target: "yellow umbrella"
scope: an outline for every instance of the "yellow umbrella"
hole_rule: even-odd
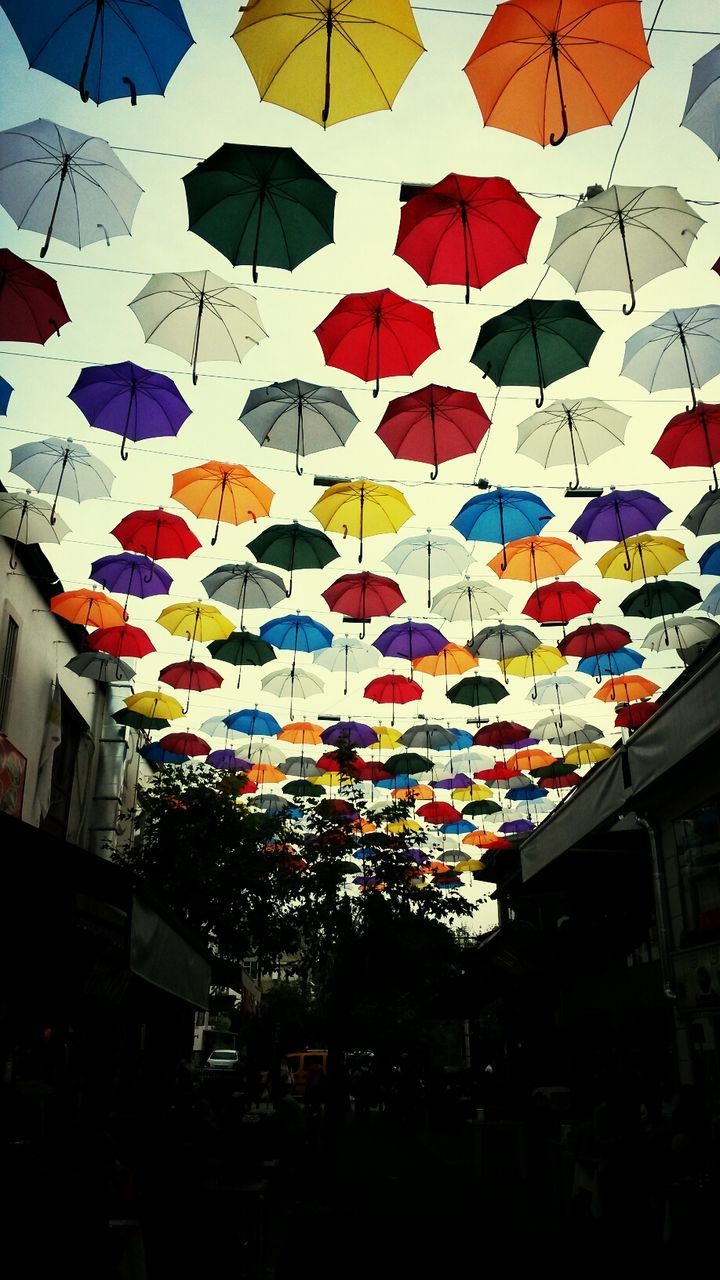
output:
[[[451,791],[451,799],[463,801],[474,801],[492,798],[492,790],[483,784],[477,783],[472,783],[471,785],[459,788],[456,788]]]
[[[539,676],[550,675],[566,664],[566,660],[555,646],[541,645],[530,653],[516,656],[498,663],[506,674],[535,679]]]
[[[379,750],[392,750],[397,744],[401,736],[401,731],[389,726],[381,725],[370,726],[377,738],[377,743],[372,746],[377,746]]]
[[[310,510],[324,529],[358,538],[360,543],[358,561],[362,563],[364,538],[398,531],[414,513],[400,490],[363,479],[330,485]]]
[[[220,612],[215,606],[198,602],[174,604],[165,608],[156,621],[173,635],[183,636],[190,641],[190,659],[196,642],[206,643],[211,640],[227,638],[233,630],[233,623]]]
[[[150,690],[136,693],[124,699],[125,705],[132,711],[151,719],[170,720],[181,717],[184,713],[180,701],[160,690]]]
[[[677,540],[655,534],[641,534],[630,537],[613,547],[598,560],[597,564],[604,578],[614,578],[632,581],[664,576],[687,559],[684,546]]]
[[[322,743],[322,729],[320,725],[309,722],[294,722],[284,726],[276,736],[278,740],[303,745],[317,745]]]
[[[420,829],[420,823],[409,819],[404,819],[387,823],[385,828],[388,833],[393,834],[399,834],[403,832],[418,832]]]
[[[483,861],[479,859],[465,859],[455,864],[455,870],[461,872],[467,871],[470,872],[483,870],[485,865]]]
[[[326,127],[346,119],[390,108],[412,67],[425,50],[408,0],[273,0],[256,0],[246,6],[233,36],[256,83],[261,99],[296,112]]]
[[[571,766],[576,767],[588,764],[592,764],[605,759],[613,755],[612,748],[604,744],[596,742],[594,743],[580,744],[570,749],[563,757],[564,762]]]
[[[339,785],[341,774],[338,772],[330,772],[326,771],[315,775],[309,775],[309,780],[320,785],[330,787]]]

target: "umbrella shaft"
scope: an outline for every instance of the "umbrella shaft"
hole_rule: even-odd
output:
[[[78,88],[83,101],[86,102],[90,96],[85,84],[98,26],[104,5],[104,0],[96,0],[96,10],[86,52],[81,71]]]

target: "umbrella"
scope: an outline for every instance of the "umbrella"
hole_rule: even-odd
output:
[[[69,438],[65,441],[52,437],[14,447],[11,451],[11,470],[39,491],[54,494],[50,522],[55,523],[55,512],[59,496],[67,497],[78,503],[94,497],[108,496],[111,491],[114,475],[107,466],[98,460],[82,445]]]
[[[124,682],[130,681],[134,678],[135,673],[132,667],[115,656],[106,653],[84,652],[75,655],[64,665],[77,676],[94,680],[101,683]]]
[[[453,806],[445,802],[435,801],[420,806],[416,811],[418,816],[422,817],[425,821],[437,826],[460,821],[461,817],[460,811]]]
[[[147,761],[152,764],[161,765],[177,765],[185,763],[191,758],[181,753],[166,751],[158,742],[147,742],[138,748],[138,753]]]
[[[256,522],[258,517],[268,515],[274,492],[245,467],[216,461],[211,461],[174,473],[172,495],[199,518],[216,520],[211,546],[217,543],[220,522],[238,525],[249,520]]]
[[[130,234],[135,212],[142,190],[105,140],[80,133],[43,118],[0,132],[0,200],[19,228],[39,232],[45,237],[39,256],[45,258],[52,235],[79,248],[103,239],[109,244],[111,237]]]
[[[559,145],[567,135],[611,123],[618,110],[651,65],[639,5],[632,0],[555,0],[517,0],[497,6],[465,69],[487,125],[521,135],[542,144]]]
[[[593,742],[602,737],[602,731],[598,727],[588,724],[574,717],[557,714],[543,718],[533,726],[533,734],[539,739],[558,744],[571,743],[576,746],[583,742]],[[533,775],[548,778],[553,777],[554,765],[547,765],[537,768],[533,767],[530,771]]]
[[[585,698],[588,693],[587,687],[571,676],[563,676],[553,675],[553,677],[541,680],[537,685],[533,698],[540,705],[550,704],[558,707],[565,704]]]
[[[289,714],[292,719],[294,701],[297,696],[304,700],[309,697],[314,696],[322,692],[324,687],[323,681],[310,671],[298,670],[293,662],[292,667],[278,669],[262,677],[261,686],[264,691],[278,697],[290,699]]]
[[[631,638],[628,632],[619,626],[608,624],[591,623],[575,629],[560,641],[558,647],[563,657],[574,656],[583,659],[590,657],[596,659],[602,654],[609,654],[629,644]]]
[[[193,43],[179,0],[144,0],[139,6],[136,0],[95,0],[95,4],[73,0],[42,0],[30,8],[21,0],[8,0],[3,6],[32,67],[40,70],[79,90],[82,101],[92,100],[97,103],[129,96],[134,106],[138,96],[149,94],[162,95],[175,69]]]
[[[322,731],[321,738],[322,742],[328,744],[335,744],[342,740],[349,746],[365,748],[369,746],[377,744],[378,740],[376,733],[371,727],[355,721],[345,720],[337,723]]]
[[[699,565],[701,574],[720,574],[720,541],[708,547],[699,559]]]
[[[619,604],[624,615],[648,618],[660,617],[664,620],[667,616],[677,612],[682,612],[699,603],[701,599],[701,592],[692,585],[676,580],[667,579],[645,584],[631,593]]]
[[[466,547],[452,538],[434,534],[432,529],[428,528],[425,535],[405,539],[398,543],[383,560],[396,574],[401,572],[427,579],[427,603],[430,608],[432,593],[432,575],[449,576],[464,572],[470,560],[470,555]]]
[[[0,415],[5,416],[9,405],[10,398],[14,389],[4,378],[0,377]]]
[[[186,273],[161,273],[152,275],[130,304],[143,330],[146,340],[178,354],[191,365],[193,383],[197,382],[197,364],[204,361],[239,361],[266,336],[254,297],[236,286],[207,271]]]
[[[297,779],[289,782],[283,785],[282,789],[284,793],[296,797],[318,797],[326,794],[326,790],[324,786],[316,784],[304,779]],[[356,870],[356,864],[352,864],[352,870]]]
[[[431,479],[436,480],[440,463],[475,452],[490,427],[490,421],[477,396],[470,392],[432,385],[398,398],[390,402],[375,432],[394,457],[432,464]]]
[[[541,748],[526,748],[515,752],[508,760],[506,767],[506,780],[510,781],[512,776],[517,777],[520,770],[528,770],[553,763],[556,759]]]
[[[720,406],[701,403],[673,417],[664,429],[652,452],[671,468],[709,466],[712,472],[714,490],[718,490],[719,484],[715,464],[720,461]]]
[[[517,452],[533,458],[545,467],[573,464],[575,480],[568,485],[570,489],[579,488],[579,463],[589,464],[599,457],[622,444],[629,417],[606,403],[591,397],[581,399],[554,401],[519,424]]]
[[[603,653],[593,653],[591,645],[587,656],[582,658],[578,663],[577,669],[578,673],[594,676],[599,684],[603,675],[621,675],[630,670],[636,669],[642,666],[645,660],[644,656],[632,648],[623,645],[620,648]]]
[[[611,757],[614,753],[611,747],[601,743],[597,742],[580,744],[567,751],[563,758],[564,763],[573,767],[581,767],[585,765],[594,764]]]
[[[451,622],[468,621],[471,635],[474,630],[474,623],[502,615],[507,609],[510,602],[509,594],[493,584],[476,579],[464,579],[443,589],[435,595],[432,601],[432,611]]]
[[[212,751],[207,756],[206,763],[217,769],[233,772],[244,772],[247,770],[243,766],[248,763],[240,761],[233,751],[229,747]]]
[[[533,678],[533,689],[530,696],[535,699],[537,695],[537,677],[545,675],[552,675],[561,667],[567,663],[555,646],[539,645],[527,653],[506,659],[501,665],[506,675],[512,675],[523,678]]]
[[[641,577],[646,581],[648,576],[656,577],[665,575],[687,559],[683,545],[675,539],[653,535],[641,534],[625,540],[613,547],[600,558],[597,563],[603,577],[619,578],[634,581]]]
[[[295,453],[296,472],[301,475],[300,458],[316,452],[345,445],[359,419],[342,393],[336,389],[294,379],[288,382],[276,383],[251,391],[239,418],[260,445]]]
[[[715,615],[720,614],[720,582],[711,590],[703,601],[701,606],[704,611]]]
[[[377,726],[371,726],[376,735],[378,742],[378,748],[382,750],[392,750],[398,743],[401,735],[400,731],[390,726],[379,725]]]
[[[720,43],[710,50],[694,63],[687,99],[681,124],[695,133],[720,159]]]
[[[515,657],[529,655],[541,645],[540,639],[527,627],[502,624],[486,626],[473,636],[467,647],[479,659],[489,659],[503,663]]]
[[[248,764],[264,764],[276,766],[281,766],[285,772],[286,759],[283,751],[274,743],[270,741],[253,742],[251,738],[246,741],[238,743],[237,749],[240,755],[247,760]]]
[[[184,715],[188,713],[191,691],[197,691],[202,692],[220,687],[223,682],[222,676],[214,669],[201,662],[190,660],[170,664],[159,671],[159,679],[173,687],[188,690],[188,700],[184,710]]]
[[[277,720],[269,713],[260,711],[257,707],[253,709],[245,709],[231,713],[223,719],[228,728],[248,734],[250,738],[261,735],[274,735],[280,732],[281,727]],[[243,755],[247,756],[248,752],[244,750]]]
[[[510,834],[517,835],[526,834],[535,829],[535,825],[532,821],[525,819],[515,819],[506,822],[500,825],[499,830],[505,834]]]
[[[234,265],[251,264],[253,282],[258,280],[258,264],[292,270],[307,258],[333,241],[335,190],[290,147],[281,147],[226,143],[183,177],[188,207],[189,230],[200,236],[221,253]]]
[[[648,721],[658,708],[656,703],[648,702],[641,702],[628,706],[618,708],[615,717],[615,726],[635,730]]]
[[[285,582],[277,575],[247,562],[240,564],[226,564],[219,566],[203,578],[201,582],[209,597],[229,605],[240,612],[240,626],[242,630],[245,609],[269,609],[287,597]]]
[[[702,496],[682,522],[683,526],[698,536],[712,535],[720,533],[720,490],[713,488]]]
[[[701,646],[706,644],[720,632],[720,625],[710,618],[692,617],[681,615],[667,618],[649,631],[642,642],[642,647],[652,651],[661,652],[671,649],[686,650],[696,645]]]
[[[390,615],[405,602],[405,598],[394,580],[383,576],[366,572],[343,575],[321,593],[331,610],[363,623],[361,639],[365,637],[365,621],[370,618]]]
[[[474,735],[473,742],[479,745],[491,747],[498,749],[512,745],[520,740],[527,738],[529,734],[529,727],[515,722],[498,720],[481,729]]]
[[[422,699],[423,691],[420,685],[408,678],[393,673],[383,675],[372,680],[366,687],[364,691],[364,696],[372,701],[391,704],[391,725],[395,724],[395,706]]]
[[[367,382],[374,382],[373,396],[378,396],[380,377],[410,375],[432,354],[439,349],[432,310],[405,299],[388,288],[372,292],[351,294],[341,299],[315,330],[326,363],[355,375]]]
[[[191,661],[196,641],[203,643],[214,640],[227,638],[233,630],[233,623],[211,604],[195,602],[173,604],[163,609],[156,621],[171,634],[182,636],[190,642],[189,658]]]
[[[571,531],[584,541],[621,541],[626,553],[626,568],[629,568],[630,551],[627,540],[629,536],[656,529],[659,524],[670,512],[670,508],[653,494],[643,490],[618,491],[613,488],[608,494],[603,494],[589,501],[580,516],[571,527]]]
[[[587,365],[603,331],[579,303],[568,300],[551,301],[531,298],[488,320],[481,327],[471,361],[498,386],[539,386],[536,407],[543,407],[545,388],[555,381]]]
[[[258,0],[245,8],[233,36],[256,83],[261,100],[272,102],[327,126],[352,117],[391,108],[403,82],[424,50],[409,1],[398,0],[389,11],[385,0],[346,0],[339,5],[331,0],[315,0],[309,7],[304,0]]]
[[[117,657],[142,657],[155,651],[155,647],[145,632],[140,628],[125,623],[121,625],[115,625],[98,629],[88,637],[88,643],[91,649]]]
[[[236,666],[262,666],[274,660],[277,656],[273,647],[259,636],[244,630],[240,631],[233,630],[226,638],[212,640],[208,645],[209,652],[217,660],[224,661]],[[240,687],[241,671],[238,675],[237,688]]]
[[[486,799],[473,800],[464,805],[462,811],[463,815],[472,817],[479,816],[490,816],[496,813],[502,812],[502,806],[497,801]]]
[[[71,530],[59,516],[53,517],[52,507],[42,499],[34,498],[29,490],[23,493],[0,492],[0,534],[12,542],[9,566],[11,570],[15,568],[15,554],[18,543],[25,545],[44,542],[58,543]]]
[[[158,595],[168,595],[173,581],[167,571],[146,557],[127,552],[102,557],[92,563],[89,576],[108,590],[125,595],[124,611],[127,618],[128,599],[130,595],[143,599]]]
[[[364,538],[396,531],[414,514],[400,490],[363,479],[354,481],[340,482],[328,487],[310,510],[326,530],[342,533],[344,538],[351,536],[359,538],[360,546],[358,562],[362,563]]]
[[[499,682],[493,678],[476,675],[463,678],[447,692],[447,696],[450,701],[456,704],[461,704],[476,708],[480,706],[494,704],[508,696],[507,689]]]
[[[407,777],[418,774],[432,772],[434,767],[432,760],[428,757],[415,751],[403,751],[388,757],[384,762],[384,769],[395,779],[400,776]]]
[[[50,601],[50,607],[52,612],[75,624],[85,627],[110,627],[121,624],[126,621],[126,613],[118,602],[102,593],[87,589],[80,589],[73,591],[63,592],[53,596]]]
[[[296,570],[323,568],[339,555],[331,539],[321,531],[301,524],[295,520],[286,525],[273,525],[265,529],[248,544],[248,550],[259,560],[289,570],[288,596],[292,593],[293,575]]]
[[[262,639],[280,649],[291,649],[293,653],[293,666],[297,652],[311,653],[318,649],[322,649],[331,644],[333,638],[330,630],[307,615],[303,615],[299,612],[274,618],[261,625],[259,633]]]
[[[160,690],[138,692],[124,699],[125,704],[129,710],[141,715],[146,719],[168,721],[179,718],[183,715],[183,709],[178,700]]]
[[[539,497],[529,492],[498,487],[469,499],[451,523],[467,540],[497,542],[503,545],[503,562],[505,562],[504,549],[507,542],[538,533],[554,514]]]
[[[359,639],[346,636],[336,636],[328,647],[314,653],[313,660],[316,664],[332,672],[342,671],[344,676],[344,696],[348,691],[348,676],[350,672],[356,674],[376,665],[376,656],[371,646],[363,644]]]
[[[488,562],[490,568],[500,577],[534,582],[537,590],[538,579],[564,574],[577,563],[580,558],[574,548],[563,539],[545,536],[532,536],[511,541],[499,553]]]
[[[431,654],[437,654],[447,644],[447,640],[437,628],[428,623],[417,623],[410,620],[388,626],[372,644],[383,656],[391,658],[408,658],[411,664],[418,658]]]
[[[402,209],[395,253],[417,271],[426,284],[465,284],[465,302],[469,302],[471,286],[480,288],[506,271],[527,261],[528,248],[540,217],[507,179],[498,177],[486,178],[452,174],[431,186],[414,190]]]
[[[201,543],[182,518],[159,508],[154,510],[132,512],[121,520],[111,532],[125,550],[137,552],[148,556],[151,560],[171,558],[187,558],[200,548]]]
[[[183,754],[189,756],[199,756],[208,755],[210,751],[210,744],[197,735],[189,732],[174,732],[163,736],[157,743],[167,751]]]
[[[51,336],[58,334],[61,327],[70,321],[56,282],[50,275],[18,257],[7,249],[0,249],[0,341],[37,343],[44,345]]]
[[[91,367],[82,370],[69,396],[92,426],[121,436],[120,454],[124,461],[128,456],[125,446],[127,440],[135,441],[176,435],[192,411],[170,378],[126,361],[118,364]]]
[[[693,408],[697,406],[696,390],[720,372],[720,306],[710,305],[701,307],[679,308],[667,312],[649,325],[633,334],[626,344],[622,373],[650,391],[670,389],[689,385]]]
[[[629,702],[646,699],[658,691],[659,687],[656,683],[644,677],[637,675],[628,675],[621,677],[612,677],[594,694],[595,698],[605,702]]]
[[[467,648],[449,642],[436,654],[429,654],[413,660],[413,667],[417,670],[433,676],[444,676],[446,692],[449,686],[449,677],[463,674],[477,665],[477,659],[471,654]],[[449,745],[450,749],[456,745],[453,732],[453,742]]]
[[[692,244],[704,222],[672,186],[642,187],[612,186],[585,198],[577,206],[558,217],[547,262],[569,281],[576,292],[587,290],[630,290],[630,305],[623,305],[623,313],[628,316],[636,306],[635,289],[663,274],[686,264]]]
[[[425,751],[452,748],[455,744],[455,736],[452,730],[440,725],[427,722],[423,722],[412,726],[401,735],[399,742],[407,748],[423,747]]]
[[[303,746],[308,745],[319,745],[323,740],[321,726],[310,722],[297,722],[284,725],[277,736],[279,741],[285,741]]]
[[[600,597],[590,590],[574,582],[561,582],[557,581],[539,586],[534,591],[521,611],[543,625],[560,625],[564,628],[575,617],[592,613],[600,601]]]

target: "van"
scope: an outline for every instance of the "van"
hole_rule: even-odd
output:
[[[292,1072],[293,1078],[292,1092],[298,1096],[302,1096],[306,1091],[308,1084],[316,1079],[326,1076],[328,1052],[326,1049],[308,1049],[303,1051],[289,1052],[285,1056]]]

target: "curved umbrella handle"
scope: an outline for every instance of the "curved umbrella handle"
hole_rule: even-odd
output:
[[[630,304],[623,304],[622,308],[622,312],[625,316],[629,316],[635,310],[636,304],[636,298],[634,284],[631,277],[630,279]]]
[[[561,110],[562,130],[561,134],[556,137],[554,133],[551,133],[549,139],[551,146],[555,147],[560,145],[568,135],[568,120],[559,65],[559,50],[556,32],[550,34],[551,46],[551,54],[554,62]]]
[[[81,99],[85,103],[90,99],[90,93],[86,86],[86,80],[91,56],[99,22],[103,7],[104,0],[95,0],[96,7],[95,14],[81,71],[79,81],[78,87]]]
[[[130,90],[130,100],[133,107],[137,106],[137,92],[135,84],[131,78],[127,76],[122,76],[122,82],[128,86]]]

